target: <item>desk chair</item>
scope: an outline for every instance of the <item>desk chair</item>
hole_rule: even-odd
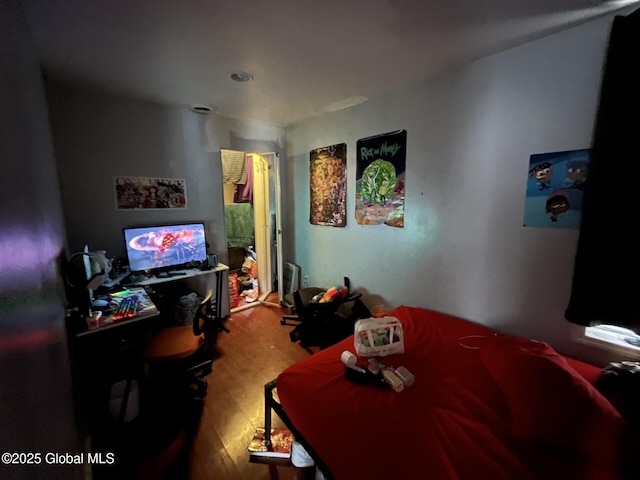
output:
[[[292,302],[291,314],[283,316],[281,320],[282,325],[296,325],[289,335],[292,342],[300,341],[308,345],[319,345],[322,349],[353,333],[353,325],[357,319],[371,317],[370,312],[360,300],[362,293],[351,293],[350,278],[344,276],[344,284],[347,288],[347,293],[344,297],[330,302],[320,303],[311,301],[316,295],[324,293],[326,289],[315,287],[302,288],[284,296],[284,302]],[[337,313],[341,306],[350,302],[354,302],[349,315],[345,317]]]
[[[210,348],[210,333],[214,327],[213,323],[220,320],[215,318],[214,311],[213,289],[209,289],[207,294],[200,304],[194,317],[192,326],[187,325],[164,328],[152,336],[147,345],[144,352],[145,360],[153,367],[163,367],[184,378],[188,387],[195,385],[196,389],[194,393],[197,398],[203,398],[207,391],[207,381],[203,378],[212,371],[212,363]]]
[[[283,305],[290,310],[290,314],[284,315],[280,321],[281,325],[291,325],[298,326],[304,319],[306,306],[311,302],[312,298],[319,294],[324,293],[326,289],[315,287],[306,287],[286,294],[283,298]]]

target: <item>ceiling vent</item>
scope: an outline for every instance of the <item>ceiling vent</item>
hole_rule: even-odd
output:
[[[215,108],[208,105],[198,104],[191,106],[191,110],[195,112],[200,114],[207,115],[215,111]]]
[[[247,72],[243,72],[239,71],[240,72],[235,72],[230,75],[231,79],[236,82],[243,83],[249,82],[253,80],[253,76]]]

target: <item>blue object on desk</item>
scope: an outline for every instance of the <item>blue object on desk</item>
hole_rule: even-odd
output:
[[[96,309],[104,308],[108,307],[109,303],[109,301],[108,300],[100,299],[95,299],[91,302],[93,308],[98,308]]]
[[[118,320],[135,317],[139,300],[138,296],[134,295],[130,295],[122,299],[117,308],[113,316],[114,320]]]

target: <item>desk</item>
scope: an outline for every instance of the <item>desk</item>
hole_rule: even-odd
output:
[[[188,287],[202,297],[206,296],[207,291],[211,282],[207,281],[211,278],[205,276],[214,274],[215,278],[215,286],[214,291],[216,302],[215,314],[217,319],[222,319],[222,296],[224,281],[223,282],[224,273],[229,271],[229,266],[219,263],[216,267],[207,270],[193,269],[178,270],[183,274],[178,275],[174,274],[170,276],[165,277],[136,275],[131,277],[132,282],[132,286],[152,286],[170,282],[181,281]]]
[[[187,287],[204,297],[209,287],[205,275],[215,274],[215,316],[218,321],[222,321],[222,301],[223,273],[228,271],[229,267],[223,264],[218,264],[217,267],[207,270],[194,269],[180,270],[182,274],[163,277],[132,276],[128,285],[129,289],[125,295],[134,295],[138,297],[139,303],[136,315],[131,318],[114,320],[113,311],[104,315],[99,319],[97,328],[91,329],[83,329],[75,335],[79,337],[126,325],[159,316],[160,312],[149,296],[144,287],[152,286],[171,282],[180,281],[184,282]],[[118,292],[112,295],[117,305],[118,299],[124,298],[123,292]],[[201,282],[198,280],[206,280]]]
[[[115,305],[111,313],[105,314],[99,318],[97,328],[89,329],[77,333],[78,337],[96,333],[104,330],[122,326],[150,318],[159,316],[159,312],[156,306],[150,298],[144,288],[140,287],[135,287],[126,292],[121,292],[113,295],[112,301]],[[138,298],[138,305],[135,317],[116,320],[114,318],[115,309],[118,303],[128,296],[134,296]]]
[[[182,270],[185,274],[162,278],[132,275],[120,282],[129,292],[114,292],[111,296],[139,295],[142,299],[135,317],[116,321],[93,330],[86,330],[84,319],[77,319],[84,330],[75,334],[75,341],[71,342],[74,376],[79,411],[83,412],[95,451],[116,451],[117,460],[140,450],[126,447],[136,443],[145,444],[163,437],[149,439],[150,433],[156,431],[149,426],[164,425],[162,421],[155,421],[158,407],[168,397],[160,397],[152,393],[154,388],[149,380],[142,352],[150,330],[164,326],[163,303],[151,291],[151,298],[147,291],[154,288],[170,290],[176,285],[170,282],[180,282],[203,297],[211,287],[216,294],[215,313],[220,321],[221,304],[224,281],[228,266],[219,263],[215,268],[207,270]],[[108,477],[111,478],[113,470],[108,470]],[[108,313],[104,312],[105,319],[109,318]]]

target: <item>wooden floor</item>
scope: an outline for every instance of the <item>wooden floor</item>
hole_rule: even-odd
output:
[[[169,447],[137,466],[138,478],[174,478],[198,480],[212,479],[229,480],[291,480],[299,478],[293,468],[250,463],[247,447],[255,429],[264,425],[263,386],[287,367],[313,353],[297,343],[291,343],[288,333],[293,327],[280,325],[280,319],[288,310],[278,307],[277,295],[267,298],[277,306],[260,305],[232,314],[225,322],[231,333],[219,332],[214,339],[214,360],[212,373],[208,375],[208,393],[200,405],[200,410],[191,427],[181,432]],[[279,418],[273,413],[273,427],[284,426]]]

